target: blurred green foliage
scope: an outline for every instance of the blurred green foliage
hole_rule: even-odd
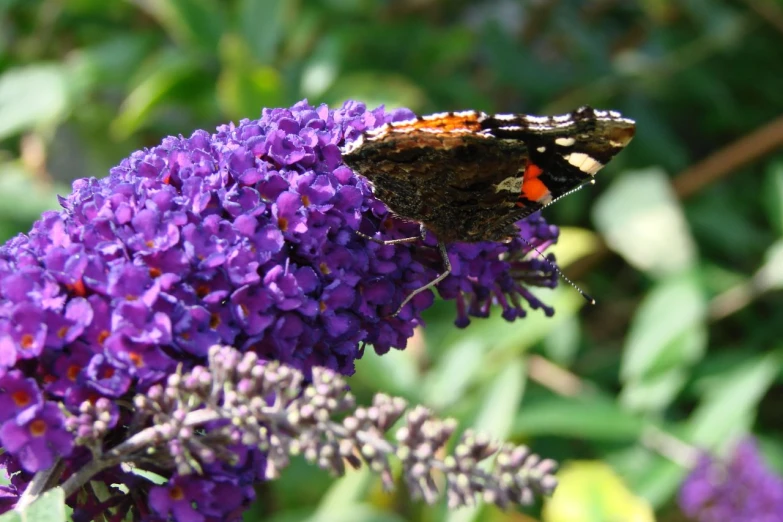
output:
[[[550,0],[136,0],[0,0],[0,239],[28,229],[43,209],[56,207],[55,193],[68,193],[71,179],[101,175],[133,150],[158,143],[162,137],[259,115],[261,107],[287,106],[303,98],[334,106],[349,98],[424,112],[468,108],[508,112],[553,113],[585,104],[616,109],[638,121],[637,139],[600,176],[596,188],[581,191],[546,211],[548,219],[565,227],[557,255],[573,261],[569,271],[600,303],[588,309],[569,286],[541,296],[558,310],[552,320],[535,313],[511,325],[495,317],[456,331],[452,303],[441,303],[428,315],[428,325],[405,351],[378,357],[370,351],[359,364],[352,385],[362,400],[380,388],[502,437],[531,444],[537,452],[564,462],[596,459],[612,467],[572,464],[565,499],[557,497],[544,513],[534,507],[527,515],[557,522],[562,502],[585,506],[583,520],[630,519],[652,507],[659,521],[682,520],[673,502],[692,445],[718,451],[749,430],[758,436],[770,463],[783,471],[783,417],[780,413],[783,316],[783,4],[778,0],[596,0],[577,2]],[[409,501],[402,489],[391,496],[381,493],[376,479],[363,471],[335,482],[313,468],[297,461],[279,481],[260,487],[259,501],[247,519],[284,520],[529,520],[487,508],[451,513]],[[581,487],[586,483],[601,489],[600,509]]]

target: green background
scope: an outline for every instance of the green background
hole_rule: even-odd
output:
[[[392,495],[383,494],[375,477],[359,472],[338,481],[298,461],[280,479],[259,488],[259,501],[247,519],[378,521],[412,520],[605,521],[684,520],[673,501],[696,447],[724,453],[745,432],[754,432],[771,467],[783,469],[781,365],[783,360],[783,3],[779,0],[595,0],[591,1],[285,0],[0,0],[0,240],[27,230],[43,209],[56,208],[56,193],[68,194],[71,179],[102,175],[134,150],[156,144],[165,136],[258,116],[262,107],[288,106],[303,98],[335,107],[348,98],[426,113],[471,108],[492,112],[560,113],[584,104],[619,110],[638,121],[637,138],[589,187],[544,211],[550,221],[564,227],[557,253],[566,273],[599,301],[588,307],[570,286],[538,294],[558,311],[551,320],[536,312],[510,325],[496,314],[457,331],[453,303],[440,302],[426,315],[427,325],[404,350],[379,357],[370,351],[359,363],[351,385],[364,403],[377,390],[387,391],[500,437],[527,444],[564,464],[561,489],[549,506],[505,513],[490,507],[456,512],[411,501],[402,486]]]

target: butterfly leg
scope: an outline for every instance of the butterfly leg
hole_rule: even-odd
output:
[[[446,249],[446,245],[442,242],[438,241],[438,247],[443,261],[444,271],[431,281],[411,292],[402,302],[398,308],[391,317],[396,317],[407,303],[415,296],[424,291],[435,286],[448,276],[452,269],[451,263],[450,263]]]
[[[422,223],[420,226],[420,233],[418,236],[414,236],[406,238],[387,240],[378,239],[358,231],[356,231],[356,234],[363,238],[367,239],[374,242],[385,245],[390,245],[406,243],[422,240],[426,239],[426,228]]]
[[[445,243],[438,241],[438,247],[443,261],[444,271],[431,281],[410,293],[402,302],[394,313],[389,317],[396,317],[407,303],[415,296],[424,291],[435,286],[448,276],[452,269],[447,252]],[[359,236],[377,243],[386,245],[390,245],[413,242],[419,240],[425,240],[426,236],[427,230],[422,223],[420,226],[420,235],[411,237],[391,240],[383,240],[372,237],[358,231],[356,232]]]

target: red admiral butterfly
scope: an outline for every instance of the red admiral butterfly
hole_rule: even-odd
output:
[[[593,181],[594,175],[631,141],[635,131],[635,122],[614,111],[604,111],[582,107],[568,114],[548,117],[510,114],[491,115],[474,111],[440,113],[387,124],[366,133],[344,147],[342,154],[345,163],[371,182],[375,194],[395,215],[421,223],[423,235],[427,229],[437,234],[445,268],[444,273],[406,298],[395,314],[415,295],[441,281],[451,270],[444,244],[459,241],[468,242],[506,240],[518,234],[514,223]],[[411,241],[419,238],[407,238],[383,243]]]

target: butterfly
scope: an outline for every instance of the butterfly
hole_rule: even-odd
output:
[[[514,223],[592,182],[597,172],[629,144],[635,133],[635,122],[614,111],[597,110],[584,106],[567,114],[552,116],[538,116],[522,114],[489,114],[473,110],[434,114],[386,124],[366,132],[344,146],[342,152],[343,161],[356,172],[369,180],[375,195],[397,216],[421,223],[422,236],[429,230],[437,236],[445,270],[435,279],[408,295],[394,315],[414,296],[442,281],[451,270],[445,246],[453,242],[504,241],[518,236]],[[416,237],[380,242],[399,243],[420,239]]]

